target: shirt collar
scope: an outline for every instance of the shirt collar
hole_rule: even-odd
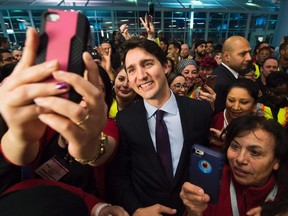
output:
[[[228,66],[224,63],[222,62],[221,64],[229,70],[236,79],[238,79],[239,75],[239,73],[235,71]]]
[[[172,90],[170,90],[171,94],[169,99],[166,102],[160,109],[170,114],[175,115],[177,113],[177,109],[174,108],[177,108],[177,103],[176,98]],[[150,119],[155,113],[158,109],[158,108],[153,106],[144,100],[144,105],[147,112],[147,119]]]

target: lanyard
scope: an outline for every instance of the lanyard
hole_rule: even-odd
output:
[[[236,194],[234,185],[232,179],[230,181],[230,190],[231,204],[232,208],[233,216],[239,216],[239,212],[238,207]],[[265,200],[265,202],[268,201],[273,201],[275,198],[278,191],[278,187],[276,183],[273,188],[268,195]]]
[[[229,124],[227,119],[226,116],[226,108],[223,113],[224,119],[224,127],[222,128],[226,128],[228,125]]]

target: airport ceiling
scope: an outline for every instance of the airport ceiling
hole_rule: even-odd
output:
[[[152,0],[155,5],[155,10],[188,10],[192,9],[194,10],[217,11],[245,11],[278,12],[280,5],[280,0]],[[89,6],[93,9],[97,9],[98,7],[102,10],[110,9],[121,10],[143,10],[147,9],[148,2],[150,2],[151,0],[4,0],[0,0],[0,9],[20,9],[47,8],[51,7],[66,8],[73,8],[90,9]]]

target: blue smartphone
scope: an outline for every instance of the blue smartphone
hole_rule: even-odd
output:
[[[204,192],[210,196],[210,204],[214,204],[218,202],[219,193],[223,167],[225,158],[224,154],[218,151],[198,144],[194,144],[191,149],[190,174],[190,181],[191,183],[200,187],[204,190]]]

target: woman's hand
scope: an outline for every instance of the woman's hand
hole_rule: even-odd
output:
[[[209,195],[205,194],[202,188],[199,187],[188,182],[185,182],[182,187],[180,194],[180,198],[182,199],[183,203],[186,207],[188,214],[188,216],[201,216],[204,211],[207,207],[210,199]]]
[[[12,162],[20,165],[28,163],[34,160],[38,153],[38,141],[45,131],[46,125],[38,119],[38,114],[50,111],[38,106],[34,103],[34,98],[49,95],[57,95],[65,93],[69,90],[69,86],[59,82],[43,82],[43,80],[51,76],[54,71],[58,70],[59,67],[57,61],[55,60],[37,65],[34,65],[39,41],[38,33],[33,29],[28,29],[26,36],[25,47],[22,58],[15,68],[10,76],[3,81],[0,90],[0,112],[9,128],[7,132],[3,137],[1,143],[2,153]]]
[[[23,56],[11,75],[5,80],[0,88],[0,100],[1,98],[0,110],[9,128],[7,133],[3,137],[1,144],[2,150],[7,159],[16,164],[22,165],[33,161],[37,156],[39,149],[39,139],[44,135],[46,124],[61,134],[69,142],[68,149],[69,153],[74,157],[84,159],[89,159],[94,158],[99,151],[99,136],[105,125],[107,120],[107,106],[104,100],[104,96],[99,83],[99,77],[97,65],[88,53],[83,53],[83,58],[87,71],[89,80],[93,80],[93,83],[74,73],[58,71],[58,65],[57,61],[52,61],[33,66],[36,56],[39,40],[37,32],[32,29],[28,29]],[[68,92],[69,86],[73,87],[85,100],[85,102],[78,104],[57,95]],[[42,82],[52,75],[56,82]]]
[[[99,150],[99,136],[105,125],[107,120],[107,106],[104,99],[104,95],[101,89],[99,82],[98,66],[96,64],[88,53],[83,53],[83,59],[87,70],[88,80],[76,74],[59,71],[53,73],[54,80],[67,83],[72,87],[85,99],[82,103],[78,104],[64,98],[52,96],[43,97],[39,97],[34,100],[37,105],[45,109],[53,111],[49,113],[43,113],[38,116],[41,121],[60,133],[67,141],[69,154],[73,157],[85,160],[93,159]]]
[[[198,99],[204,100],[210,103],[212,109],[214,109],[214,106],[216,98],[216,94],[213,89],[206,85],[204,85],[204,88],[208,91],[205,91],[201,90],[198,96],[200,98]]]
[[[249,210],[246,214],[250,216],[261,216],[261,213],[262,209],[259,205],[259,207],[255,207],[255,208]]]
[[[210,134],[209,136],[210,144],[220,147],[222,147],[224,144],[225,135],[224,134],[221,138],[222,131],[214,128],[210,128]]]

